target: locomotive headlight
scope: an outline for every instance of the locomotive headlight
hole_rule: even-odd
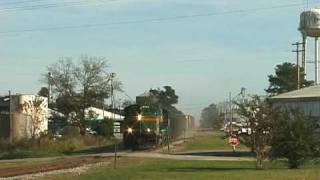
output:
[[[137,119],[139,121],[143,120],[142,119],[142,115],[140,114],[138,114]]]
[[[152,131],[150,130],[152,129],[148,128],[145,130],[149,133]]]
[[[133,131],[133,129],[132,128],[128,128],[127,131],[127,132],[131,134]]]

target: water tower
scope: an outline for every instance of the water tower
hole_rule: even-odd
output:
[[[306,73],[306,47],[307,37],[310,37],[315,38],[315,84],[319,84],[319,46],[318,39],[320,36],[320,8],[312,8],[309,10],[307,10],[301,13],[300,18],[300,25],[299,30],[302,34],[303,40],[303,56],[302,58],[303,62],[302,66],[304,67]]]

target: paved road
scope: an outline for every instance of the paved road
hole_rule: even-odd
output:
[[[166,154],[151,152],[135,152],[131,153],[128,153],[123,155],[123,157],[129,157],[148,158],[166,159],[181,160],[192,160],[219,161],[252,161],[256,160],[252,157],[240,157],[220,156],[210,156],[206,155],[188,154]]]

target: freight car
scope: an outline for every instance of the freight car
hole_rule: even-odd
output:
[[[157,146],[164,143],[168,138],[168,113],[158,105],[143,105],[136,104],[128,106],[124,110],[125,117],[123,124],[123,143],[126,148],[137,149],[141,147]]]

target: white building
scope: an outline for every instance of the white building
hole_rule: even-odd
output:
[[[123,121],[124,117],[125,116],[119,115],[119,114],[108,111],[101,109],[93,107],[90,107],[85,110],[86,116],[87,117],[91,116],[90,115],[90,114],[94,116],[94,119],[98,120],[109,119],[114,119],[116,121]]]
[[[42,133],[46,133],[48,129],[48,107],[47,98],[34,95],[22,95],[18,94],[16,95],[12,95],[1,99],[1,103],[0,122],[2,124],[0,128],[2,138],[7,138],[14,139],[16,140],[26,138],[31,138],[34,134],[34,136],[38,136]]]

